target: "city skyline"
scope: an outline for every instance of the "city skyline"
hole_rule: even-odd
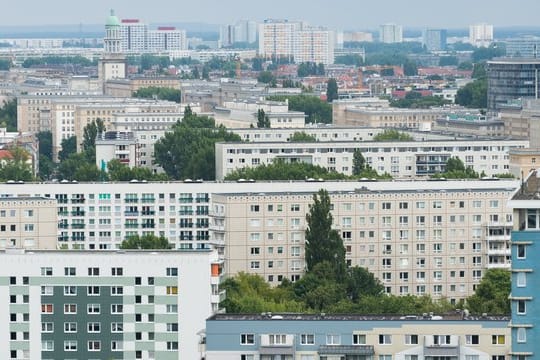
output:
[[[396,23],[408,27],[429,27],[462,28],[472,24],[486,22],[500,27],[517,26],[535,26],[537,22],[535,16],[540,10],[540,3],[532,0],[522,0],[519,7],[507,7],[507,1],[502,0],[482,1],[475,2],[473,6],[465,0],[455,0],[449,5],[441,6],[440,3],[427,0],[415,0],[411,2],[403,2],[396,0],[368,3],[352,3],[346,0],[338,0],[331,3],[332,7],[326,7],[329,3],[322,0],[317,0],[288,2],[283,0],[258,4],[245,0],[233,0],[226,5],[215,0],[201,0],[194,4],[174,2],[170,0],[158,0],[149,5],[118,0],[96,0],[92,2],[75,2],[64,0],[54,0],[50,2],[40,2],[31,0],[29,4],[13,5],[9,10],[0,13],[0,24],[6,26],[59,25],[82,24],[103,24],[110,8],[115,9],[120,18],[141,18],[150,23],[185,22],[198,22],[212,24],[225,24],[244,18],[260,21],[266,18],[284,18],[294,20],[304,20],[313,24],[326,26],[341,30],[368,29],[376,29],[382,23]],[[212,12],[203,12],[204,9],[212,9]],[[29,13],[28,5],[33,9]]]

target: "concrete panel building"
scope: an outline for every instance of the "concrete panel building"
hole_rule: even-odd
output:
[[[480,24],[469,25],[469,41],[473,46],[480,47],[488,47],[493,41],[493,25],[488,24],[484,23],[478,23]]]
[[[399,43],[403,42],[403,29],[401,25],[398,25],[390,23],[386,24],[380,25],[379,34],[379,41],[383,43]]]
[[[205,327],[205,319],[217,311],[219,302],[220,264],[215,253],[210,251],[176,251],[76,252],[7,250],[0,252],[0,306],[4,309],[0,316],[3,325],[0,331],[0,358],[5,359],[64,359],[68,358],[91,359],[158,359],[199,358],[197,333]]]
[[[376,359],[384,360],[451,359],[484,360],[505,359],[510,349],[510,334],[507,317],[463,318],[459,316],[391,316],[272,314],[251,315],[217,314],[208,319],[206,323],[205,346],[204,358],[210,360],[220,360],[243,359],[247,360],[280,358],[285,360],[300,359],[305,360],[328,359],[357,359],[361,360]]]
[[[488,181],[446,182],[431,181],[427,182],[363,182],[350,191],[333,191],[331,184],[319,183],[319,187],[329,191],[332,204],[333,226],[344,240],[347,265],[367,268],[384,284],[386,292],[398,295],[430,295],[436,299],[445,298],[454,303],[471,295],[487,269],[494,268],[510,269],[510,232],[512,225],[512,214],[506,207],[506,202],[518,182]],[[263,189],[253,192],[220,193],[212,195],[211,227],[215,241],[224,244],[225,270],[228,276],[243,272],[261,275],[271,285],[278,285],[283,279],[298,280],[305,270],[304,255],[306,216],[313,201],[313,191],[293,191],[287,183],[276,183],[272,190]]]

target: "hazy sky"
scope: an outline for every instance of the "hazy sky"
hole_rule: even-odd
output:
[[[203,22],[217,24],[232,22],[241,18],[260,20],[267,18],[285,18],[293,20],[305,20],[314,25],[324,25],[339,29],[375,29],[380,23],[393,22],[409,27],[444,27],[448,28],[465,27],[472,23],[485,22],[500,26],[539,26],[540,0],[333,0],[145,0],[17,0],[9,2],[9,6],[4,6],[0,12],[0,26],[19,25],[82,24],[103,24],[110,8],[115,9],[119,18],[139,18],[149,23],[186,22]]]

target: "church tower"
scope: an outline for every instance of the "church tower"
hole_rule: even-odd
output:
[[[121,45],[122,36],[121,33],[121,25],[119,20],[115,15],[112,9],[106,21],[105,27],[104,50],[102,57],[99,61],[98,75],[102,85],[103,93],[106,93],[106,81],[114,79],[125,79],[127,76],[127,62],[126,57],[122,54]]]

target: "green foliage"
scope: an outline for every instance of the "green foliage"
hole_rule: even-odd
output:
[[[446,104],[450,103],[450,101],[446,100],[442,97],[436,96],[421,96],[420,93],[414,91],[410,91],[404,99],[393,100],[389,103],[391,107],[404,108],[409,108],[428,109],[434,107],[442,106]],[[419,97],[415,97],[415,95],[420,95]]]
[[[460,179],[476,179],[481,176],[471,168],[473,167],[466,167],[461,159],[457,157],[452,157],[447,160],[445,168],[446,169],[444,173],[437,174],[433,175],[433,178]]]
[[[355,54],[350,54],[346,55],[336,56],[334,63],[336,64],[351,65],[358,67],[364,64],[363,58],[359,55]]]
[[[173,126],[172,131],[166,133],[164,137],[157,141],[154,148],[156,162],[160,165],[171,179],[184,179],[188,178],[197,179],[211,180],[215,179],[215,151],[214,146],[216,142],[231,141],[242,141],[238,135],[228,132],[223,126],[215,127],[214,120],[205,116],[198,116],[188,107],[185,112],[183,120]]]
[[[257,57],[252,59],[252,70],[255,71],[262,71],[263,69],[264,58]]]
[[[470,311],[475,314],[487,313],[492,314],[510,314],[511,310],[509,297],[511,289],[511,275],[510,271],[503,269],[488,269],[485,273],[480,283],[477,287],[474,294],[467,299],[467,306]]]
[[[179,103],[181,102],[181,91],[176,89],[169,88],[163,87],[147,87],[145,88],[141,88],[134,93],[132,97],[141,98],[155,99],[166,100],[171,101]]]
[[[315,136],[311,135],[308,134],[302,131],[303,132],[295,132],[289,139],[290,142],[317,142],[317,140]]]
[[[266,99],[273,101],[284,101],[288,99],[290,111],[300,111],[305,113],[307,117],[306,122],[311,123],[323,123],[332,124],[332,106],[319,98],[314,96],[304,95],[278,95],[276,96],[270,96]]]
[[[49,180],[53,174],[55,170],[56,166],[54,162],[48,157],[44,155],[40,155],[39,158],[39,167],[38,171],[39,173],[39,177],[43,180]]]
[[[282,87],[285,88],[302,88],[302,86],[301,82],[288,79],[286,79],[282,81]]]
[[[77,150],[77,141],[75,135],[70,137],[62,140],[61,145],[61,149],[59,152],[58,156],[60,161],[66,160],[71,154],[75,154]]]
[[[486,48],[483,47],[477,48],[473,51],[472,58],[472,62],[477,63],[483,61],[490,60],[496,57],[500,57],[506,55],[506,50],[504,44],[500,43],[496,43],[498,44],[493,44]]]
[[[18,181],[32,181],[33,177],[31,165],[27,162],[30,156],[26,150],[21,147],[12,147],[8,149],[10,151],[12,158],[10,159],[3,159],[0,163],[0,180],[5,181],[11,180]]]
[[[25,60],[22,64],[22,68],[29,68],[34,66],[49,65],[70,65],[91,66],[96,65],[96,63],[84,57],[80,56],[47,56],[39,58],[29,58]]]
[[[276,83],[276,79],[272,72],[270,71],[261,71],[258,76],[257,78],[258,82],[266,84],[271,84],[271,85]]]
[[[139,59],[139,65],[142,71],[149,70],[156,67],[160,69],[167,69],[170,65],[170,60],[168,56],[157,56],[146,54],[142,54]]]
[[[441,56],[439,59],[439,66],[457,66],[459,62],[458,58],[455,56]]]
[[[97,136],[105,131],[105,126],[103,120],[97,118],[85,126],[83,130],[83,135],[82,150],[88,160],[89,163],[95,163],[96,159],[96,151],[95,144]]]
[[[404,75],[407,76],[414,76],[418,75],[418,67],[417,62],[409,59],[407,59],[403,64]]]
[[[457,91],[457,94],[455,100],[456,104],[471,108],[487,108],[487,78],[483,77],[473,81],[469,83]]]
[[[465,61],[458,64],[458,70],[473,70],[473,63],[469,61]]]
[[[366,170],[366,166],[367,166],[365,158],[359,149],[355,149],[353,155],[353,166],[352,171],[353,175],[358,176],[364,171]]]
[[[58,177],[63,180],[92,181],[98,181],[106,179],[106,174],[99,169],[95,164],[95,159],[93,163],[88,159],[85,153],[71,153],[66,159],[62,160],[58,167]]]
[[[38,132],[37,137],[39,144],[39,154],[46,157],[52,161],[52,133],[49,131]]]
[[[257,116],[257,127],[260,128],[270,128],[270,122],[269,118],[265,113],[263,109],[258,109]]]
[[[513,179],[516,177],[513,174],[509,173],[501,173],[493,175],[494,178],[498,178],[505,179],[503,178],[509,179]]]
[[[260,165],[256,167],[247,167],[233,171],[226,176],[225,180],[251,179],[258,180],[304,180],[310,178],[314,179],[335,180],[340,180],[347,179],[346,175],[333,171],[329,171],[325,168],[318,166],[302,162],[295,162],[289,163],[280,159],[272,162],[272,163]]]
[[[334,100],[338,99],[338,86],[337,82],[335,78],[330,78],[327,83],[327,91],[326,89],[327,102],[331,103]]]
[[[165,174],[157,174],[153,173],[151,169],[139,167],[135,167],[131,168],[125,164],[123,164],[118,160],[114,159],[107,163],[107,176],[110,181],[130,181],[136,179],[136,180],[159,181],[167,181],[169,177]]]
[[[7,59],[0,59],[0,71],[9,71],[12,66],[12,61]]]
[[[141,236],[137,235],[129,237],[121,243],[120,248],[123,249],[146,249],[151,250],[166,249],[170,249],[173,247],[164,236],[157,236],[150,234],[146,234]]]
[[[298,65],[297,72],[298,77],[315,76],[323,76],[325,75],[325,71],[324,64],[320,63],[321,64],[317,64],[312,62],[305,62]]]
[[[13,100],[4,101],[0,110],[0,127],[6,127],[8,132],[17,132],[17,99],[11,99]]]
[[[373,137],[373,141],[413,141],[413,137],[410,135],[406,133],[404,133],[394,129],[385,129],[384,131],[378,134]]]
[[[308,271],[313,269],[318,263],[327,262],[330,264],[332,272],[337,279],[343,279],[346,267],[345,262],[345,248],[340,234],[334,229],[332,229],[332,220],[330,196],[325,189],[321,189],[318,193],[313,195],[313,204],[310,205],[309,212],[306,216],[307,227],[305,233],[305,255],[306,267]]]

